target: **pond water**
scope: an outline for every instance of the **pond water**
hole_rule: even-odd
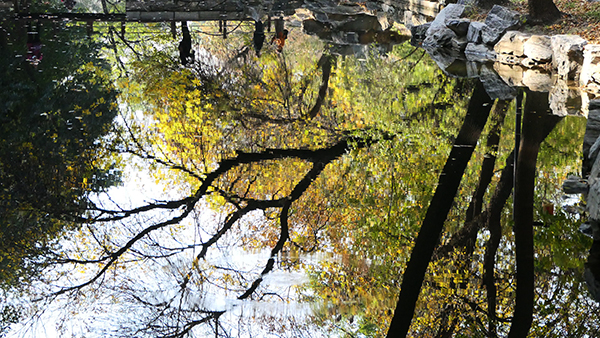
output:
[[[264,2],[253,4],[190,2],[52,2],[18,2],[19,10],[4,2],[0,14],[0,282],[3,300],[0,306],[0,336],[15,337],[367,337],[400,336],[425,337],[497,337],[531,317],[530,336],[595,337],[598,331],[597,242],[578,231],[582,222],[597,233],[595,190],[598,120],[594,98],[567,83],[557,81],[550,88],[518,87],[499,65],[469,63],[412,45],[404,25],[406,4],[335,2]],[[563,194],[562,184],[571,175],[590,178],[584,185],[585,196]],[[427,12],[411,15],[411,20],[426,20]]]

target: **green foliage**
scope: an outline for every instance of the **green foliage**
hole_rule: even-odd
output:
[[[117,112],[116,91],[108,79],[106,65],[99,57],[96,44],[85,38],[83,29],[74,28],[52,37],[47,26],[40,30],[41,39],[49,37],[44,43],[42,63],[36,68],[14,54],[25,48],[25,31],[18,26],[6,26],[7,30],[12,32],[10,43],[15,50],[3,49],[0,55],[0,146],[0,283],[3,287],[14,287],[36,275],[43,266],[38,259],[47,253],[51,245],[74,217],[82,214],[87,208],[87,194],[92,191],[99,191],[119,182],[118,176],[107,177],[106,173],[115,166],[112,159],[107,160],[109,139],[104,139]]]

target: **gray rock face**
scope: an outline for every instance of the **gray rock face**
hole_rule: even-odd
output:
[[[482,32],[485,26],[486,26],[485,23],[479,22],[471,22],[468,29],[467,36],[467,40],[471,43],[473,43],[478,44],[482,42]]]
[[[583,148],[582,148],[584,157],[583,164],[582,172],[584,175],[591,170],[593,162],[590,163],[590,159],[595,160],[595,158],[590,158],[590,150],[592,146],[595,142],[600,136],[600,100],[591,100],[589,104],[589,110],[587,123],[583,143]]]
[[[465,50],[468,43],[468,42],[465,36],[461,37],[453,38],[451,41],[451,47],[462,52]]]
[[[346,20],[338,25],[338,29],[342,31],[350,31],[355,32],[373,30],[380,31],[384,29],[381,25],[378,18],[370,15],[360,14],[361,15],[351,16]]]
[[[589,188],[587,181],[578,177],[574,176],[569,176],[563,183],[562,189],[565,194],[580,194],[587,193]]]
[[[571,80],[579,80],[578,78],[583,62],[583,49],[587,42],[586,40],[576,35],[556,35],[551,37],[551,43],[553,54],[552,65],[557,71],[559,77]]]
[[[468,61],[481,62],[485,62],[494,61],[496,58],[496,52],[487,46],[486,45],[473,43],[469,42],[466,46],[464,52],[466,57]]]
[[[452,40],[458,38],[455,32],[450,29],[444,26],[432,30],[431,27],[428,29],[426,37],[423,41],[423,45],[428,46],[439,48],[448,47],[452,47]]]
[[[470,78],[474,78],[479,77],[480,72],[480,68],[482,64],[483,63],[477,62],[467,61],[466,64],[467,77]]]
[[[451,46],[451,40],[457,37],[456,33],[445,25],[447,20],[458,19],[465,15],[465,8],[463,5],[451,4],[442,9],[432,22],[426,33],[426,37],[423,43],[424,45],[438,48]]]
[[[452,66],[460,57],[460,52],[452,49],[442,48],[437,48],[426,46],[423,47],[441,70],[448,74],[453,75],[458,75],[450,72],[447,70],[453,67]]]
[[[597,158],[600,151],[600,138],[598,138],[591,147],[589,151],[589,155],[587,155],[591,158]]]
[[[426,23],[422,25],[414,26],[410,27],[411,35],[412,33],[412,38],[417,41],[422,41],[426,38],[426,33],[431,25],[431,23]]]
[[[480,74],[480,79],[484,87],[490,98],[495,99],[507,100],[512,99],[516,96],[517,90],[513,87],[506,84],[494,70],[494,69],[485,65],[481,67]]]
[[[439,12],[435,18],[431,23],[431,26],[427,33],[428,35],[432,33],[432,30],[436,29],[440,27],[446,27],[446,20],[457,19],[462,18],[465,14],[465,6],[456,4],[449,4]]]
[[[550,37],[546,36],[536,35],[532,35],[528,40],[524,42],[523,46],[523,50],[526,57],[531,59],[537,62],[550,62],[552,59],[552,49]]]
[[[446,20],[446,26],[455,32],[459,37],[463,37],[467,35],[469,27],[471,22],[470,20],[465,18],[460,18],[462,19],[450,19]]]
[[[491,45],[493,45],[498,42],[504,33],[509,30],[514,30],[521,26],[521,16],[518,12],[510,10],[495,4],[488,14],[485,21],[486,26],[482,31],[482,42]]]
[[[522,57],[525,55],[524,50],[524,43],[532,36],[529,34],[523,33],[516,31],[508,31],[502,37],[494,47],[494,51],[499,54],[506,54],[513,55],[517,57]]]
[[[351,32],[337,31],[332,33],[331,38],[334,43],[341,44],[358,44],[359,42],[359,37],[357,33],[355,32]]]

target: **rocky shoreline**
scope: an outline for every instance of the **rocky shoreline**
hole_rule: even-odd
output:
[[[472,21],[467,18],[470,7],[459,3],[449,5],[442,9],[433,21],[425,24],[409,27],[412,34],[412,43],[426,49],[443,71],[450,75],[465,77],[480,77],[491,97],[503,99],[509,99],[515,96],[519,87],[539,92],[548,92],[553,113],[557,115],[588,115],[589,102],[600,94],[600,45],[590,44],[578,35],[533,35],[519,31],[526,19],[518,12],[496,5],[488,14],[484,22]]]

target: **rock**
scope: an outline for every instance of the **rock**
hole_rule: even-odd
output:
[[[431,23],[426,23],[426,24],[415,26],[410,27],[410,31],[412,36],[412,39],[418,41],[422,41],[425,39],[427,30],[428,30],[431,25]]]
[[[600,219],[600,183],[598,180],[598,176],[600,173],[600,158],[597,157],[594,163],[589,177],[588,178],[589,190],[586,199],[587,210],[589,215],[589,218],[597,220]]]
[[[406,10],[404,12],[403,21],[404,25],[410,29],[412,29],[412,27],[417,25],[413,20],[413,16],[412,11]]]
[[[594,44],[589,44],[584,47],[583,56],[584,61],[582,66],[579,80],[581,86],[587,86],[593,83],[600,86],[600,45]]]
[[[480,22],[471,22],[468,29],[467,36],[467,40],[471,43],[473,43],[478,44],[482,42],[482,36],[481,38],[482,32],[483,30],[486,25],[484,23]]]
[[[393,21],[385,14],[387,13],[379,12],[376,16],[382,31],[388,30],[389,28],[393,26]]]
[[[324,22],[329,22],[329,18],[328,18],[327,14],[323,13],[324,12],[315,11],[314,13],[313,11],[313,15],[315,19],[315,20],[323,23]]]
[[[494,47],[494,51],[499,54],[508,54],[520,57],[524,56],[524,43],[530,38],[530,34],[523,33],[516,31],[510,31],[506,32]]]
[[[503,54],[505,53],[499,54],[497,53],[496,57],[496,61],[505,64],[516,65],[520,65],[522,60],[522,59],[517,56],[509,54]]]
[[[358,44],[359,42],[359,36],[356,32],[337,31],[333,32],[332,31],[331,39],[334,43],[339,44]]]
[[[463,37],[467,35],[469,27],[471,22],[469,19],[463,18],[458,19],[452,18],[454,19],[449,19],[445,21],[446,26],[452,30],[456,33],[458,37]]]
[[[554,84],[554,81],[551,74],[538,69],[524,69],[522,77],[522,82],[524,86],[528,87],[531,91],[542,92],[549,92],[552,88]]]
[[[451,41],[451,47],[462,52],[464,52],[465,49],[468,43],[468,42],[465,36],[461,37],[453,38]]]
[[[550,37],[546,36],[537,35],[533,35],[528,39],[524,42],[523,47],[524,55],[528,58],[540,63],[549,62],[552,60],[552,50],[551,41]]]
[[[553,114],[558,116],[577,115],[581,115],[582,100],[581,99],[581,93],[579,89],[575,87],[569,87],[567,83],[564,79],[559,78],[549,92],[549,103]]]
[[[588,157],[591,159],[596,159],[600,150],[600,136],[594,143],[591,147],[589,151]]]
[[[446,27],[446,20],[457,19],[462,18],[465,14],[465,6],[456,4],[449,4],[438,13],[435,18],[431,23],[431,25],[427,33],[427,35],[433,34],[433,30],[439,29],[441,27]]]
[[[348,20],[338,25],[337,29],[341,31],[354,32],[362,32],[370,30],[380,31],[384,29],[381,25],[380,21],[378,17],[364,14],[354,16],[350,16]]]
[[[576,35],[556,35],[551,37],[551,44],[553,53],[552,64],[553,68],[557,70],[559,77],[571,80],[579,80],[578,78],[583,62],[583,49],[587,42],[586,40]]]
[[[494,63],[493,68],[502,79],[505,83],[512,87],[520,87],[524,86],[523,81],[523,67],[516,65],[511,65],[499,63]]]
[[[524,58],[523,60],[522,58],[520,64],[525,67],[528,68],[532,68],[538,65],[539,63],[534,60],[533,60],[529,58]]]
[[[423,25],[421,24],[429,23],[432,19],[421,13],[416,13],[412,11],[408,10],[407,10],[403,12],[403,16],[396,19],[394,21],[403,23],[405,25],[410,28],[412,26]],[[383,6],[385,4],[382,4],[382,8]]]
[[[589,187],[587,181],[576,176],[570,175],[565,181],[562,186],[562,189],[565,194],[580,194],[587,193]]]
[[[579,230],[581,233],[593,239],[596,241],[600,240],[600,228],[597,221],[591,221],[585,222],[580,225]],[[588,276],[588,273],[591,274],[591,270],[587,266],[584,273],[584,277],[588,285],[592,282],[587,279],[593,278],[591,279],[598,280],[593,276]],[[600,301],[600,295],[598,290],[600,290],[600,285],[596,280],[593,284],[599,284],[592,288],[597,291],[595,291],[593,297],[598,301]]]
[[[509,30],[513,30],[519,28],[521,25],[521,14],[515,11],[510,10],[495,4],[488,14],[485,21],[485,26],[482,31],[482,39],[485,44],[493,45],[498,42],[504,33]]]
[[[484,87],[490,98],[494,99],[498,99],[505,100],[512,99],[516,96],[517,92],[516,88],[513,87],[506,84],[494,70],[494,69],[485,64],[481,66],[480,75],[480,79]]]
[[[590,100],[588,106],[589,110],[586,128],[583,140],[583,157],[582,174],[585,178],[585,174],[589,173],[596,158],[590,158],[589,156],[591,147],[596,141],[600,135],[600,100]]]
[[[457,37],[456,33],[445,25],[446,20],[457,19],[461,18],[465,14],[465,9],[464,5],[450,4],[443,9],[442,9],[432,22],[426,33],[426,37],[423,41],[423,45],[439,48],[451,46],[451,40]]]
[[[471,43],[468,43],[464,51],[466,57],[468,61],[481,62],[496,61],[496,53],[490,48],[487,45]]]
[[[467,77],[470,78],[478,78],[480,74],[480,68],[481,64],[482,63],[478,62],[467,61],[466,64]]]
[[[424,48],[430,56],[436,63],[441,70],[446,73],[450,75],[457,75],[448,72],[447,69],[452,68],[451,66],[455,63],[455,61],[461,57],[460,52],[456,50],[445,48],[437,48],[429,46],[424,46]]]
[[[331,40],[331,30],[321,22],[313,19],[309,19],[302,22],[303,27],[303,31],[307,34],[311,35],[315,35],[322,39],[327,40]]]
[[[450,47],[452,46],[452,40],[457,38],[457,35],[450,29],[444,26],[445,27],[439,27],[433,30],[430,27],[427,32],[426,38],[423,41],[423,45],[437,48]]]

